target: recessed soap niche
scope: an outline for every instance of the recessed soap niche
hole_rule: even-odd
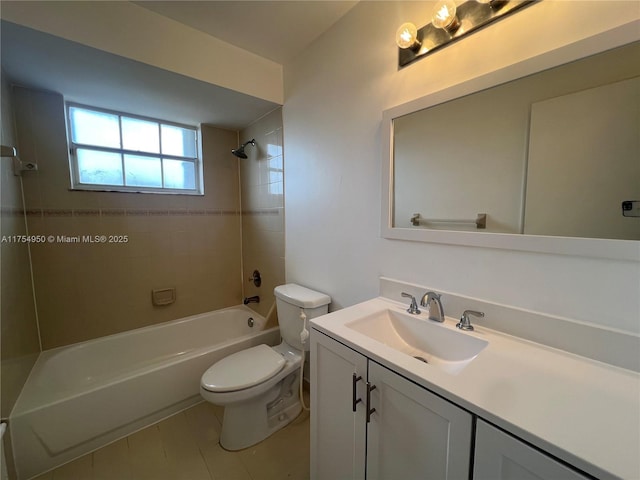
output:
[[[151,295],[152,297],[152,302],[154,306],[166,306],[170,305],[174,303],[176,299],[176,291],[175,287],[168,287],[170,288],[152,289]]]

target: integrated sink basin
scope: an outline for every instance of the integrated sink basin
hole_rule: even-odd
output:
[[[416,316],[401,312],[386,309],[374,314],[345,323],[345,326],[362,334],[395,350],[410,356],[419,361],[444,370],[450,373],[457,373],[470,363],[489,343],[463,332],[457,331],[443,324],[429,320],[424,315]]]

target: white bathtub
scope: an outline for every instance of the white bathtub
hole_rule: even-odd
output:
[[[112,442],[199,402],[199,384],[202,373],[216,361],[234,352],[263,343],[275,346],[280,340],[278,327],[264,330],[265,319],[245,306],[237,306],[59,348],[41,352],[10,417],[11,435],[18,478],[22,480],[30,478]],[[250,316],[255,326],[247,326]]]

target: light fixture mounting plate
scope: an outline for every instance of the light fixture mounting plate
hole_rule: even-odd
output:
[[[427,55],[444,47],[493,22],[532,4],[537,3],[542,0],[496,0],[486,3],[473,0],[468,0],[458,6],[456,12],[460,25],[455,31],[450,33],[444,29],[438,28],[430,23],[419,29],[417,38],[420,43],[420,48],[416,50],[398,48],[399,53],[398,62],[400,69]]]

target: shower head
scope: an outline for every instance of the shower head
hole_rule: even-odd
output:
[[[250,144],[255,147],[256,143],[254,139],[251,140],[246,142],[236,149],[232,149],[232,154],[239,158],[245,159],[248,158],[244,150],[246,145]]]

